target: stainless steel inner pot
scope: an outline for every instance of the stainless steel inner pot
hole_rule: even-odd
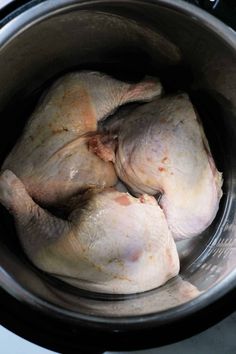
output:
[[[202,119],[218,169],[224,173],[224,193],[216,219],[206,232],[192,240],[178,245],[181,261],[181,271],[179,276],[160,288],[141,294],[113,297],[80,291],[54,280],[33,267],[23,254],[15,234],[12,220],[4,209],[0,208],[0,286],[13,297],[55,318],[59,318],[66,323],[72,321],[74,325],[92,329],[100,328],[107,333],[161,326],[193,314],[214,302],[236,286],[236,217],[235,213],[236,167],[236,33],[214,18],[193,6],[180,1],[169,0],[105,1],[48,0],[29,8],[8,20],[1,30],[0,39],[0,109],[4,127],[0,132],[0,163],[14,144],[43,89],[56,77],[68,71],[87,68],[105,71],[120,78],[137,81],[145,74],[160,76],[167,93],[184,89],[188,92]]]

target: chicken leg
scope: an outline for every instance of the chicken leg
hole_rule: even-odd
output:
[[[222,174],[217,170],[202,126],[189,99],[187,94],[178,94],[161,98],[149,103],[141,105],[129,112],[127,116],[123,114],[121,118],[122,125],[119,121],[112,123],[111,129],[115,127],[118,140],[116,151],[112,153],[107,150],[113,145],[102,147],[102,142],[98,143],[100,157],[107,161],[107,157],[112,156],[118,176],[136,196],[146,193],[152,195],[162,195],[159,203],[165,214],[170,229],[175,239],[179,240],[195,236],[201,233],[211,224],[217,213],[222,192]]]
[[[76,208],[69,216],[68,220],[62,220],[52,215],[37,205],[29,195],[23,184],[11,171],[7,170],[0,177],[0,201],[11,213],[14,217],[19,237],[26,254],[37,267],[75,286],[96,292],[124,294],[146,291],[161,285],[179,273],[179,260],[175,244],[168,228],[164,214],[153,197],[144,195],[137,199],[126,193],[119,192],[112,188],[103,191],[99,193],[92,193],[86,203]]]
[[[97,123],[105,118],[123,104],[134,101],[148,101],[160,95],[162,90],[159,80],[147,77],[141,82],[132,84],[119,81],[107,75],[98,72],[82,71],[68,74],[56,81],[40,101],[27,124],[22,135],[2,166],[2,170],[10,169],[21,179],[30,195],[41,204],[47,206],[58,206],[77,193],[92,187],[107,187],[115,185],[117,178],[112,162],[103,162],[89,149],[88,140],[97,129]]]

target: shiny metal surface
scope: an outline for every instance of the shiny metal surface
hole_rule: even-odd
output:
[[[62,316],[65,321],[71,320],[89,327],[101,326],[108,331],[121,330],[126,328],[156,326],[184,317],[211,303],[236,286],[236,215],[235,210],[236,170],[236,36],[234,32],[212,17],[192,6],[179,1],[170,0],[144,1],[81,1],[49,0],[18,15],[3,27],[0,36],[0,81],[3,87],[0,93],[0,108],[5,121],[5,129],[0,131],[1,145],[0,157],[2,161],[19,134],[29,113],[41,92],[53,78],[69,70],[84,68],[94,68],[108,71],[120,77],[136,78],[145,73],[161,76],[166,92],[181,89],[188,91],[202,119],[219,170],[223,171],[224,183],[224,194],[217,217],[208,230],[195,239],[178,245],[182,265],[180,276],[172,280],[161,288],[142,294],[116,298],[77,291],[59,282],[54,281],[34,268],[24,256],[18,244],[11,219],[5,211],[1,209],[0,222],[1,243],[0,250],[0,285],[9,293],[22,301],[29,303],[52,316]]]

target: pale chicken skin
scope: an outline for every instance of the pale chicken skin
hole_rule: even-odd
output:
[[[7,170],[0,177],[0,201],[11,213],[14,217],[19,237],[25,251],[28,256],[37,267],[75,286],[85,289],[98,292],[122,294],[141,292],[152,289],[161,285],[179,273],[179,260],[175,244],[169,229],[163,212],[153,196],[143,195],[139,198],[133,197],[127,193],[118,192],[113,187],[97,193],[91,193],[86,201],[72,212],[67,220],[60,219],[52,215],[37,205],[29,195],[21,181],[11,171]]]
[[[30,195],[38,202],[46,206],[63,204],[69,198],[75,194],[92,187],[107,187],[115,185],[117,177],[112,163],[103,161],[92,152],[88,145],[89,138],[97,129],[97,124],[100,120],[104,119],[118,107],[123,104],[134,101],[148,101],[161,94],[161,86],[158,79],[147,78],[136,84],[131,84],[119,81],[107,75],[97,72],[84,71],[71,73],[57,80],[42,98],[25,127],[24,132],[2,166],[2,170],[10,169],[21,179]]]
[[[118,140],[116,150],[113,154],[112,160],[115,164],[116,172],[120,178],[136,196],[146,193],[150,195],[162,194],[159,203],[165,214],[168,225],[175,239],[179,240],[192,237],[201,233],[211,224],[217,213],[222,192],[222,174],[216,169],[204,131],[187,94],[176,94],[178,95],[167,96],[137,107],[126,115],[123,113],[120,126],[118,121],[110,125],[111,132],[115,126],[118,136]],[[98,155],[108,162],[111,152],[108,156],[105,148],[103,157],[102,147]]]

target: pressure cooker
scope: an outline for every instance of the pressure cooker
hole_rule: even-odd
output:
[[[121,295],[98,294],[77,289],[51,277],[35,268],[23,253],[17,237],[12,219],[1,206],[0,211],[0,314],[1,324],[26,339],[53,350],[61,352],[102,352],[106,350],[131,350],[158,346],[183,339],[209,327],[236,309],[236,79],[236,6],[234,1],[127,0],[51,0],[11,1],[5,0],[0,3],[0,80],[1,84],[0,97],[1,124],[0,137],[0,165],[14,144],[41,94],[55,78],[71,70],[91,69],[104,71],[121,79],[138,80],[147,74],[159,77],[167,93],[182,90],[188,93],[202,120],[218,169],[224,173],[223,195],[218,213],[212,225],[198,237],[178,245],[181,264],[180,275],[161,287],[141,294]]]

